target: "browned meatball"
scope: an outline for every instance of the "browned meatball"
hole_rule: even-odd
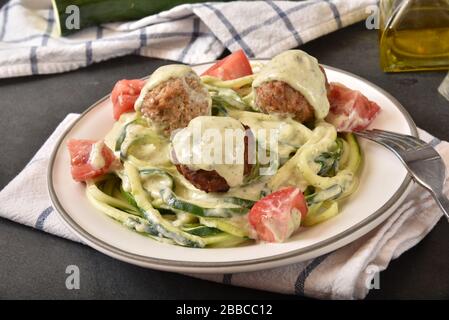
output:
[[[203,191],[208,192],[227,192],[230,188],[226,180],[221,176],[214,170],[210,171],[202,170],[192,170],[185,165],[180,164],[176,164],[177,170],[189,181],[197,188]],[[248,163],[248,145],[249,139],[254,139],[252,134],[248,127],[244,126],[247,133],[244,138],[245,149],[244,154],[244,176],[248,176],[251,172],[253,167],[253,164]],[[176,156],[174,153],[173,156],[176,160]]]
[[[215,170],[211,171],[201,170],[197,170],[195,171],[190,169],[184,165],[177,164],[176,167],[179,172],[189,181],[197,188],[206,192],[224,192],[228,191],[230,187],[224,178],[218,174]]]
[[[161,128],[163,133],[168,136],[175,129],[186,127],[190,121],[197,116],[210,114],[209,95],[208,91],[200,82],[197,77],[187,77],[181,78],[173,78],[156,86],[146,94],[143,100],[141,108],[142,115]]]
[[[291,115],[294,120],[302,123],[310,121],[314,119],[314,109],[303,95],[284,82],[280,81],[269,81],[256,88],[256,98],[255,102],[262,112],[270,114],[271,113],[277,113],[285,115]],[[329,91],[329,86],[326,75],[323,68],[319,66],[325,76],[326,82],[326,90]]]
[[[256,104],[262,112],[270,114],[271,113],[278,113],[286,115],[291,115],[293,119],[301,123],[313,120],[314,116],[314,110],[303,95],[284,82],[278,81],[269,81],[271,82],[266,82],[256,88]]]

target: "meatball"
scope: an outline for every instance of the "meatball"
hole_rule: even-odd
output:
[[[180,173],[190,182],[197,188],[208,193],[211,192],[227,192],[230,188],[226,180],[221,176],[214,170],[210,171],[202,170],[191,170],[188,166],[180,164],[176,164],[176,167],[179,173]],[[248,148],[249,139],[255,139],[248,127],[244,126],[247,133],[244,138],[245,151],[244,152],[244,176],[249,176],[251,173],[254,165],[249,163]],[[173,152],[173,156],[176,160],[176,156]]]
[[[256,88],[256,104],[263,113],[278,113],[292,116],[294,120],[302,123],[313,120],[314,116],[314,110],[303,95],[284,82],[278,81],[271,81],[263,84]]]
[[[302,123],[311,121],[315,118],[314,109],[303,95],[286,83],[281,81],[269,81],[256,88],[255,103],[263,113],[278,113],[292,116],[294,120]],[[329,85],[324,70],[320,65],[320,68],[325,76],[326,80],[326,89],[329,93]]]
[[[197,170],[195,171],[190,169],[184,165],[177,164],[176,167],[179,172],[190,182],[197,188],[206,192],[225,192],[229,190],[229,186],[226,180],[215,171]]]
[[[174,130],[185,127],[194,118],[201,115],[210,115],[210,97],[208,91],[202,84],[199,78],[196,74],[192,73],[183,77],[171,78],[166,81],[159,84],[147,92],[142,98],[142,102],[140,108],[143,117],[149,119],[151,123],[160,129],[164,135],[169,136]]]

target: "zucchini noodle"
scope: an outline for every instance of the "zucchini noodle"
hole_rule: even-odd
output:
[[[106,144],[120,160],[120,164],[107,176],[87,182],[86,194],[93,206],[126,227],[152,239],[165,243],[197,248],[212,247],[231,247],[244,244],[254,239],[254,231],[248,223],[247,215],[254,203],[266,195],[287,186],[295,186],[305,193],[309,211],[300,226],[309,227],[326,221],[339,214],[340,200],[354,192],[358,181],[357,172],[361,162],[361,151],[354,134],[338,135],[335,127],[323,121],[317,122],[313,130],[292,119],[258,112],[255,107],[252,84],[256,76],[252,75],[225,81],[209,76],[200,77],[213,99],[212,110],[218,116],[235,118],[254,132],[260,129],[274,129],[280,131],[277,151],[270,150],[268,143],[256,134],[256,143],[263,151],[276,152],[279,157],[275,173],[267,177],[255,172],[263,166],[257,161],[250,179],[245,180],[243,185],[231,188],[227,193],[206,193],[194,187],[176,168],[172,161],[170,153],[170,141],[163,137],[142,118],[139,112],[122,116],[105,139]]]
[[[240,88],[244,86],[251,86],[255,76],[253,75],[243,77],[232,80],[222,80],[214,77],[208,76],[202,76],[201,79],[204,84],[207,85],[214,87],[220,88],[224,88],[235,89]]]

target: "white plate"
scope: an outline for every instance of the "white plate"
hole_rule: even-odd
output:
[[[365,234],[390,216],[406,195],[412,182],[405,169],[392,153],[368,141],[361,141],[361,146],[364,153],[364,163],[361,173],[360,185],[357,191],[342,207],[341,213],[332,219],[311,228],[305,229],[295,235],[285,243],[277,244],[257,244],[234,248],[214,249],[197,249],[159,243],[129,230],[92,207],[85,196],[85,186],[72,180],[70,173],[70,160],[66,145],[67,140],[72,138],[83,139],[102,139],[113,125],[112,106],[107,96],[91,107],[66,131],[57,144],[51,158],[48,174],[48,183],[50,195],[54,206],[69,228],[90,246],[112,257],[141,266],[164,270],[197,273],[218,273],[241,272],[270,268],[317,257],[343,246]],[[324,66],[330,82],[337,81],[351,88],[358,90],[381,106],[382,112],[372,125],[377,128],[408,134],[417,135],[416,127],[408,114],[394,98],[378,87],[356,76],[337,69]],[[204,64],[193,67],[199,74],[212,64]]]

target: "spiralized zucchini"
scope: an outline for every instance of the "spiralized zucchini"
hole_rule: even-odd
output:
[[[307,215],[303,222],[302,221],[303,226],[309,227],[325,221],[330,219],[338,214],[338,201],[326,201],[311,206]]]
[[[361,150],[353,134],[337,135],[335,127],[323,121],[316,123],[313,130],[291,119],[259,113],[254,106],[251,86],[254,79],[252,75],[233,80],[225,81],[207,76],[200,78],[212,96],[214,115],[235,118],[255,132],[260,129],[277,129],[280,133],[278,150],[270,150],[268,143],[256,135],[256,144],[269,153],[276,153],[279,159],[276,164],[276,172],[270,176],[259,175],[262,165],[258,160],[254,171],[241,187],[234,187],[224,194],[208,194],[198,190],[177,171],[170,158],[170,142],[165,138],[158,136],[139,114],[120,119],[107,137],[107,143],[120,159],[122,166],[115,169],[114,173],[97,180],[88,181],[86,191],[88,199],[96,208],[128,228],[158,241],[189,247],[232,247],[248,242],[255,232],[249,227],[247,214],[256,201],[268,194],[286,186],[296,186],[305,192],[309,212],[300,225],[308,227],[327,221],[339,213],[339,201],[353,192],[357,185],[357,172],[361,162]]]
[[[214,87],[221,88],[226,88],[233,89],[240,88],[246,86],[251,86],[252,83],[254,79],[254,75],[251,75],[243,77],[232,80],[222,80],[214,77],[208,76],[202,76],[201,79],[204,84],[207,85]]]

